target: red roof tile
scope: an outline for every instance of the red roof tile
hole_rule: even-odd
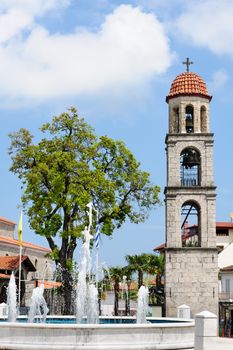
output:
[[[11,276],[7,274],[0,273],[0,279],[10,279]]]
[[[61,282],[51,281],[38,281],[38,286],[41,286],[39,285],[44,284],[44,288],[46,289],[50,289],[57,288],[61,287],[62,283]]]
[[[233,230],[233,222],[216,222],[216,228],[232,228]]]
[[[176,77],[172,83],[169,94],[166,98],[167,103],[169,99],[179,96],[192,95],[197,96],[201,96],[207,98],[208,98],[210,101],[212,97],[208,93],[206,85],[204,81],[200,76],[195,73],[189,72],[184,72]]]
[[[221,268],[221,271],[233,271],[233,265],[229,265],[231,266],[227,266],[223,268]]]
[[[0,270],[14,270],[18,268],[19,266],[19,255],[15,256],[1,256],[0,259]],[[21,259],[22,264],[28,257],[26,256],[22,256]]]
[[[52,251],[51,250],[47,248],[37,245],[27,242],[23,242],[22,245],[25,248],[30,248],[34,250],[43,251],[48,253]],[[2,236],[0,236],[0,243],[5,243],[16,246],[19,246],[19,241],[10,237]]]
[[[130,288],[130,290],[134,290],[137,289],[137,284],[136,283],[132,281],[133,282],[130,282],[129,290]],[[125,284],[121,282],[119,284],[119,288],[122,292],[125,288]]]
[[[13,226],[17,225],[16,224],[16,223],[10,220],[0,216],[0,222]]]
[[[156,251],[163,251],[165,247],[165,243],[164,243],[160,244],[160,245],[155,247],[153,250]]]

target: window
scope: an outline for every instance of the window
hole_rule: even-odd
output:
[[[199,247],[201,246],[200,213],[200,208],[198,204],[192,201],[188,201],[183,204],[181,211],[181,230],[182,242],[182,246],[187,247],[193,247],[197,246]]]
[[[230,291],[230,279],[226,279],[225,281],[226,291],[228,294]]]
[[[200,185],[200,172],[201,160],[200,153],[196,150],[193,148],[186,148],[181,152],[180,159],[180,168],[181,186],[187,186],[189,187],[196,186]]]
[[[193,111],[193,107],[190,105],[186,107],[185,112],[186,129],[186,132],[189,133],[193,133],[194,131],[194,124]]]
[[[179,109],[178,107],[173,109],[174,115],[175,125],[174,129],[175,133],[179,133]]]
[[[206,107],[204,106],[202,106],[200,111],[201,123],[201,132],[207,132],[207,116]]]
[[[229,234],[228,229],[217,229],[216,231],[216,235],[219,236],[229,236]]]

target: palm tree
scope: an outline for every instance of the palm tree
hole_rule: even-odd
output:
[[[125,295],[125,316],[131,315],[130,314],[130,292],[131,278],[133,271],[130,266],[126,266],[122,268],[124,275],[126,278],[127,289]]]
[[[143,276],[144,272],[149,274],[152,275],[156,275],[156,285],[161,288],[161,277],[163,276],[165,263],[164,262],[164,257],[163,255],[159,255],[149,254],[143,253],[145,254],[137,255],[128,255],[126,256],[126,260],[131,270],[138,273],[138,289],[140,288],[143,283]]]
[[[145,272],[151,275],[156,275],[156,285],[157,287],[161,287],[161,278],[164,274],[165,263],[164,260],[164,255],[162,255],[146,254],[145,259],[144,268],[144,272]]]
[[[125,257],[129,267],[131,268],[131,271],[137,272],[138,276],[138,290],[143,284],[143,275],[145,271],[146,273],[148,269],[148,265],[150,261],[148,257],[151,254],[142,254],[140,255],[126,255],[126,257]]]
[[[163,275],[164,277],[165,263],[165,259],[163,254],[161,254],[156,256],[156,286],[159,288],[163,287],[162,286],[161,279]]]
[[[120,281],[122,281],[124,274],[125,270],[121,267],[110,267],[109,270],[110,276],[114,283],[114,315],[117,316],[118,316],[119,303],[120,285]]]

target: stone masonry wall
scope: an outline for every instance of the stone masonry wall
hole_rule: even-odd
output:
[[[4,236],[12,238],[14,238],[14,235],[15,225],[3,223],[4,222],[0,222],[0,236]]]
[[[167,152],[167,186],[181,186],[180,173],[180,155],[183,150],[188,147],[194,147],[200,153],[201,157],[201,186],[214,186],[213,169],[213,134],[191,134],[168,134],[166,138]]]
[[[165,254],[166,262],[165,275],[166,297],[166,312],[168,317],[177,317],[177,307],[183,304],[190,306],[191,310],[191,317],[194,317],[195,314],[204,310],[207,310],[215,314],[218,314],[218,282],[217,275],[218,271],[217,260],[217,249],[211,249],[189,248],[172,249],[167,248]]]
[[[175,188],[166,188],[166,243],[168,248],[182,247],[181,236],[181,215],[182,205],[187,201],[192,201],[196,203],[200,206],[200,227],[201,243],[201,247],[206,248],[216,248],[216,239],[215,216],[215,188],[191,187],[187,187],[179,188],[173,187]]]

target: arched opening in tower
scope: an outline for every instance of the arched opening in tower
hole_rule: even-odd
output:
[[[194,131],[194,113],[193,106],[189,105],[187,107],[186,105],[185,114],[186,131],[188,133],[193,133]]]
[[[202,106],[200,110],[200,114],[201,126],[201,132],[203,132],[203,133],[207,132],[207,114],[206,107],[204,106]]]
[[[181,212],[181,228],[182,246],[185,247],[200,247],[201,245],[201,235],[200,214],[200,208],[198,204],[196,202],[192,201],[187,201],[182,205]]]
[[[179,122],[180,124],[179,117],[179,107],[174,107],[173,110],[173,129],[175,133],[179,133],[180,131]]]
[[[181,152],[180,157],[180,172],[181,186],[191,187],[194,186],[200,186],[201,182],[201,157],[199,151],[191,147],[187,148],[186,148]]]

